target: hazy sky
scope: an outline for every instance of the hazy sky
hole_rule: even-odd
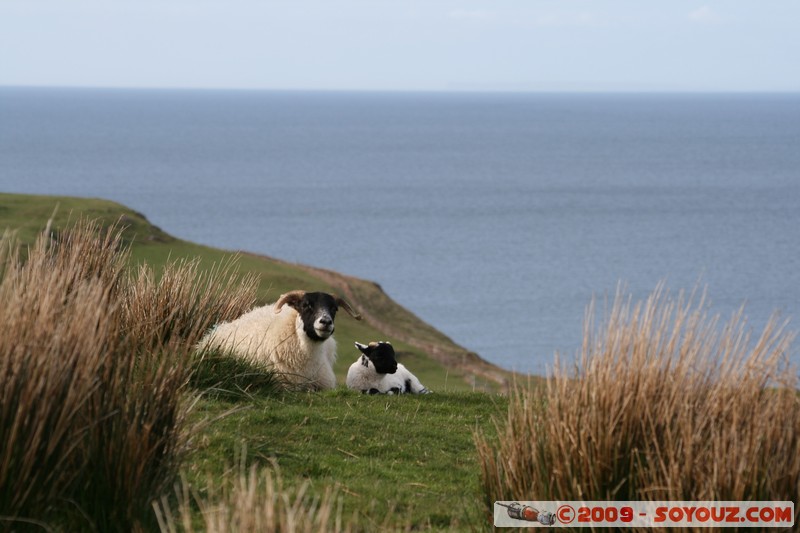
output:
[[[0,0],[0,85],[399,90],[601,90],[800,91],[800,0],[497,0],[491,1],[369,0]]]

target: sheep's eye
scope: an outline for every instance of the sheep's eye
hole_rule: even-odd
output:
[[[308,310],[311,309],[311,305],[309,302],[305,301],[302,303],[302,307],[304,310]]]

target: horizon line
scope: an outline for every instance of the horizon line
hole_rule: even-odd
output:
[[[661,89],[654,88],[650,89],[600,88],[574,89],[540,88],[501,89],[458,87],[450,87],[435,89],[410,88],[402,89],[372,88],[301,88],[239,87],[205,86],[109,85],[69,84],[8,84],[0,83],[0,89],[73,90],[109,90],[132,91],[185,91],[208,92],[263,92],[286,93],[374,93],[397,94],[556,94],[630,94],[653,95],[666,94],[685,95],[720,94],[733,95],[764,94],[787,95],[800,93],[800,88],[792,89]]]

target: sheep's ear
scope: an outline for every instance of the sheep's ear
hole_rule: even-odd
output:
[[[353,318],[357,320],[361,320],[362,316],[358,313],[351,307],[347,301],[340,297],[336,297],[336,301],[337,305],[345,309]]]
[[[291,291],[280,296],[278,300],[274,305],[274,311],[277,315],[282,310],[283,306],[288,304],[291,307],[295,307],[299,305],[305,295],[305,291],[301,290],[294,290],[296,291]]]

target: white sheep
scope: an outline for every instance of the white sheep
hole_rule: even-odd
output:
[[[221,349],[251,360],[267,363],[289,384],[305,389],[318,390],[335,388],[336,379],[332,368],[336,358],[336,344],[333,336],[335,315],[340,306],[358,320],[362,319],[345,300],[326,293],[296,290],[284,294],[273,304],[253,309],[233,321],[219,324],[202,339],[198,345],[199,349]]]
[[[377,394],[401,394],[405,393],[420,394],[426,394],[431,392],[402,364],[396,361],[394,349],[390,343],[382,341],[366,345],[356,342],[355,345],[362,353],[358,360],[349,368],[346,380],[346,384],[348,388],[362,391],[362,393]]]

